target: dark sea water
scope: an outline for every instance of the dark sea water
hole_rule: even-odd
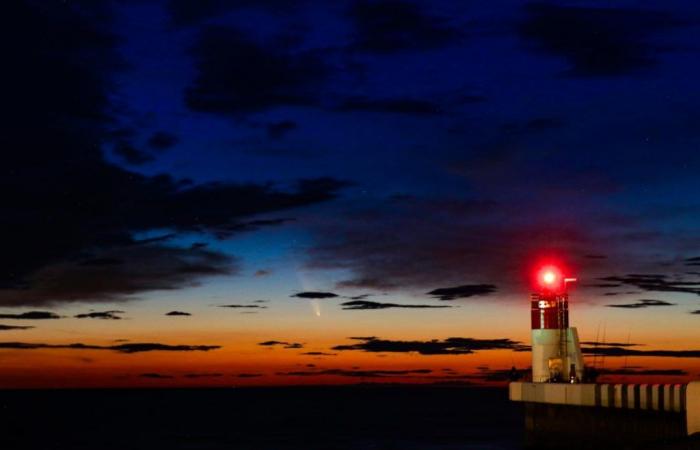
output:
[[[521,449],[524,421],[521,406],[508,402],[506,389],[461,387],[383,386],[352,386],[348,387],[300,387],[240,389],[0,391],[0,450],[11,449],[186,449],[299,450],[303,449],[346,450],[442,450]]]

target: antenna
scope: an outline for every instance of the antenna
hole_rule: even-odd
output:
[[[603,326],[603,336],[602,341],[603,347],[606,343],[606,324],[604,321]],[[603,372],[605,365],[605,351],[601,356],[601,373]]]
[[[623,373],[626,372],[628,365],[627,367],[628,357],[630,355],[626,354],[625,355],[623,370]],[[629,347],[631,342],[631,328],[628,332],[627,347]]]
[[[596,336],[595,339],[594,343],[593,362],[593,368],[597,370],[597,351],[599,344],[601,323],[599,322],[597,326]]]

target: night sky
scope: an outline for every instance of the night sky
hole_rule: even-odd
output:
[[[541,262],[555,262],[580,280],[571,292],[571,319],[590,353],[586,359],[611,380],[681,382],[700,375],[700,5],[695,1],[517,1],[125,0],[121,1],[23,0],[2,4],[2,115],[0,311],[0,387],[229,386],[381,382],[502,384],[510,367],[529,368],[529,297],[532,272]]]

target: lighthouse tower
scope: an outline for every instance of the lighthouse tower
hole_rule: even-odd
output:
[[[532,349],[532,382],[560,382],[575,383],[582,381],[584,368],[577,330],[569,325],[567,284],[574,281],[574,278],[565,278],[560,269],[555,266],[545,266],[537,273],[537,291],[531,295],[531,327]]]

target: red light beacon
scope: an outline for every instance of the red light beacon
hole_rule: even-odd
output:
[[[583,378],[583,362],[576,328],[569,327],[568,295],[566,289],[568,284],[576,281],[576,278],[567,278],[561,269],[555,265],[544,265],[537,271],[536,278],[537,291],[531,295],[532,369],[533,382],[577,382]]]

